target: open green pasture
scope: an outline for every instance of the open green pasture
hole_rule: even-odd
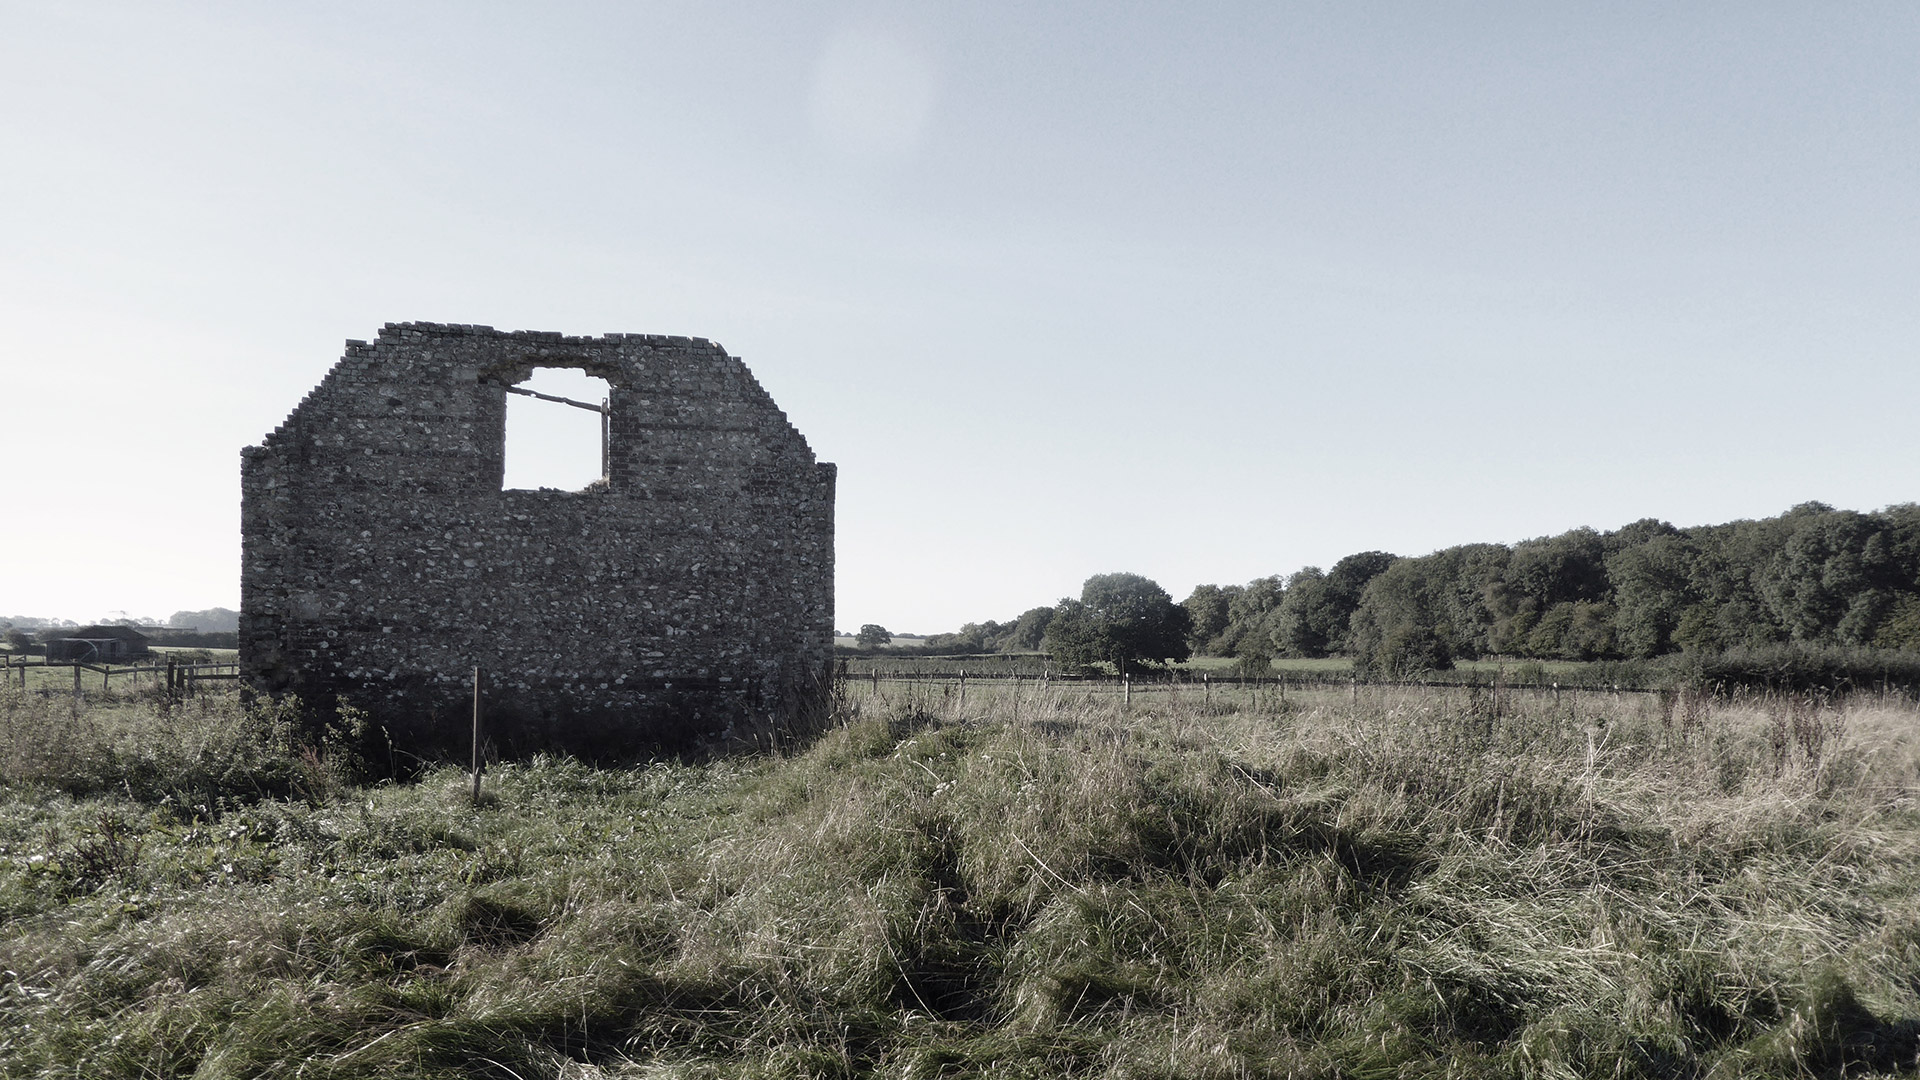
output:
[[[1318,676],[1346,676],[1352,672],[1352,661],[1339,657],[1317,658],[1274,658],[1262,665],[1257,662],[1250,668],[1246,662],[1238,658],[1197,656],[1173,666],[1177,671],[1232,675],[1244,673],[1282,677],[1292,674],[1304,674]]]
[[[849,676],[890,675],[957,675],[963,672],[973,675],[1038,677],[1059,674],[1060,666],[1043,653],[998,653],[990,654],[947,656],[889,656],[873,655],[844,657]],[[1294,674],[1345,677],[1352,669],[1351,661],[1341,658],[1313,659],[1274,659],[1251,670],[1243,660],[1225,657],[1197,657],[1168,666],[1182,678],[1199,679],[1202,675],[1237,676],[1249,673],[1276,678]]]
[[[173,646],[157,645],[149,647],[151,653],[162,663],[170,656],[194,658],[202,658],[196,662],[223,663],[233,663],[237,661],[238,649],[208,648],[189,646]]]
[[[835,726],[804,751],[600,767],[551,757],[494,766],[477,807],[461,772],[440,767],[411,782],[362,783],[345,745],[304,740],[284,712],[209,693],[178,705],[96,698],[76,717],[64,699],[0,692],[0,1075],[115,1077],[929,1077],[1848,1076],[1912,1074],[1920,1029],[1920,709],[1898,697],[1809,700],[1485,693],[1469,688],[1331,687],[1247,696],[1145,691],[1132,700],[1062,683],[957,687],[886,681],[846,686]]]
[[[892,675],[1018,675],[1036,677],[1059,670],[1043,653],[1008,653],[971,656],[858,656],[845,658],[849,676]],[[1620,665],[1578,661],[1485,659],[1459,662],[1454,670],[1427,675],[1433,681],[1542,684],[1558,681],[1571,684],[1609,681],[1600,677]],[[1351,677],[1353,670],[1352,660],[1342,657],[1312,658],[1278,658],[1250,663],[1239,658],[1198,656],[1169,666],[1179,679],[1196,680],[1204,676],[1340,681]]]

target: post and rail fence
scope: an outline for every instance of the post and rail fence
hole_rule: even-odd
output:
[[[170,660],[120,665],[80,661],[48,661],[44,657],[0,657],[0,687],[29,688],[29,672],[39,672],[40,693],[49,694],[63,690],[66,680],[52,674],[64,669],[71,671],[71,692],[78,697],[84,690],[83,673],[99,674],[101,691],[110,691],[116,678],[138,689],[143,678],[150,678],[154,687],[178,696],[191,696],[199,692],[203,683],[237,682],[241,677],[237,661],[205,662],[182,662]]]

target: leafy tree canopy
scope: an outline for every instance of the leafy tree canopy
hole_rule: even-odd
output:
[[[1370,551],[1347,556],[1326,573],[1315,567],[1306,567],[1288,579],[1287,590],[1277,606],[1270,630],[1271,641],[1281,654],[1298,657],[1320,657],[1346,650],[1352,617],[1368,584],[1399,558],[1384,551]]]
[[[1443,562],[1430,558],[1399,560],[1370,581],[1352,618],[1350,642],[1356,672],[1364,676],[1406,676],[1426,670],[1441,670],[1453,667],[1453,654],[1449,639],[1451,627],[1444,620],[1449,582]]]
[[[1194,652],[1211,652],[1210,644],[1228,628],[1230,595],[1218,585],[1204,584],[1196,587],[1192,594],[1181,603],[1190,616],[1189,644]]]
[[[1350,555],[1325,572],[1315,566],[1238,585],[1201,585],[1179,606],[1149,580],[1130,574],[1096,575],[1079,598],[1024,614],[1018,623],[970,625],[986,648],[1012,649],[1035,641],[1069,665],[1206,655],[1242,657],[1350,655],[1362,670],[1411,671],[1489,655],[1553,659],[1611,659],[1787,646],[1920,649],[1920,504],[1903,504],[1864,514],[1809,501],[1773,518],[1682,528],[1649,517],[1604,534],[1588,527],[1514,544],[1465,544],[1409,559],[1374,550]],[[1166,637],[1170,621],[1184,626],[1178,644]]]
[[[1093,575],[1085,583],[1079,600],[1062,599],[1046,631],[1046,649],[1061,666],[1080,668],[1104,661],[1122,665],[1144,661],[1184,660],[1192,654],[1187,639],[1192,617],[1156,582],[1131,572]]]
[[[1047,627],[1055,615],[1055,608],[1043,606],[1030,609],[1022,614],[1014,624],[1005,646],[1008,651],[1034,652],[1043,648]]]

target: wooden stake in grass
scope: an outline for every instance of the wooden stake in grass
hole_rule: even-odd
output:
[[[472,800],[476,805],[480,801],[481,791],[482,763],[480,752],[480,739],[482,712],[481,681],[481,667],[475,666],[473,670],[473,706],[471,748]]]

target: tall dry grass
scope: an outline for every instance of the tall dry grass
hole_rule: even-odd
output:
[[[1901,699],[1718,699],[1351,688],[1227,700],[1198,689],[1118,699],[1028,684],[1015,693],[919,686],[846,698],[842,725],[800,754],[602,771],[551,758],[501,767],[478,808],[455,773],[300,798],[249,798],[184,812],[159,788],[60,778],[109,774],[102,764],[11,772],[0,820],[0,1064],[9,1075],[169,1076],[1524,1076],[1861,1075],[1912,1071],[1920,1011],[1916,708]],[[264,748],[279,745],[271,716],[243,713],[233,720]],[[69,759],[89,763],[116,740],[106,719]]]

